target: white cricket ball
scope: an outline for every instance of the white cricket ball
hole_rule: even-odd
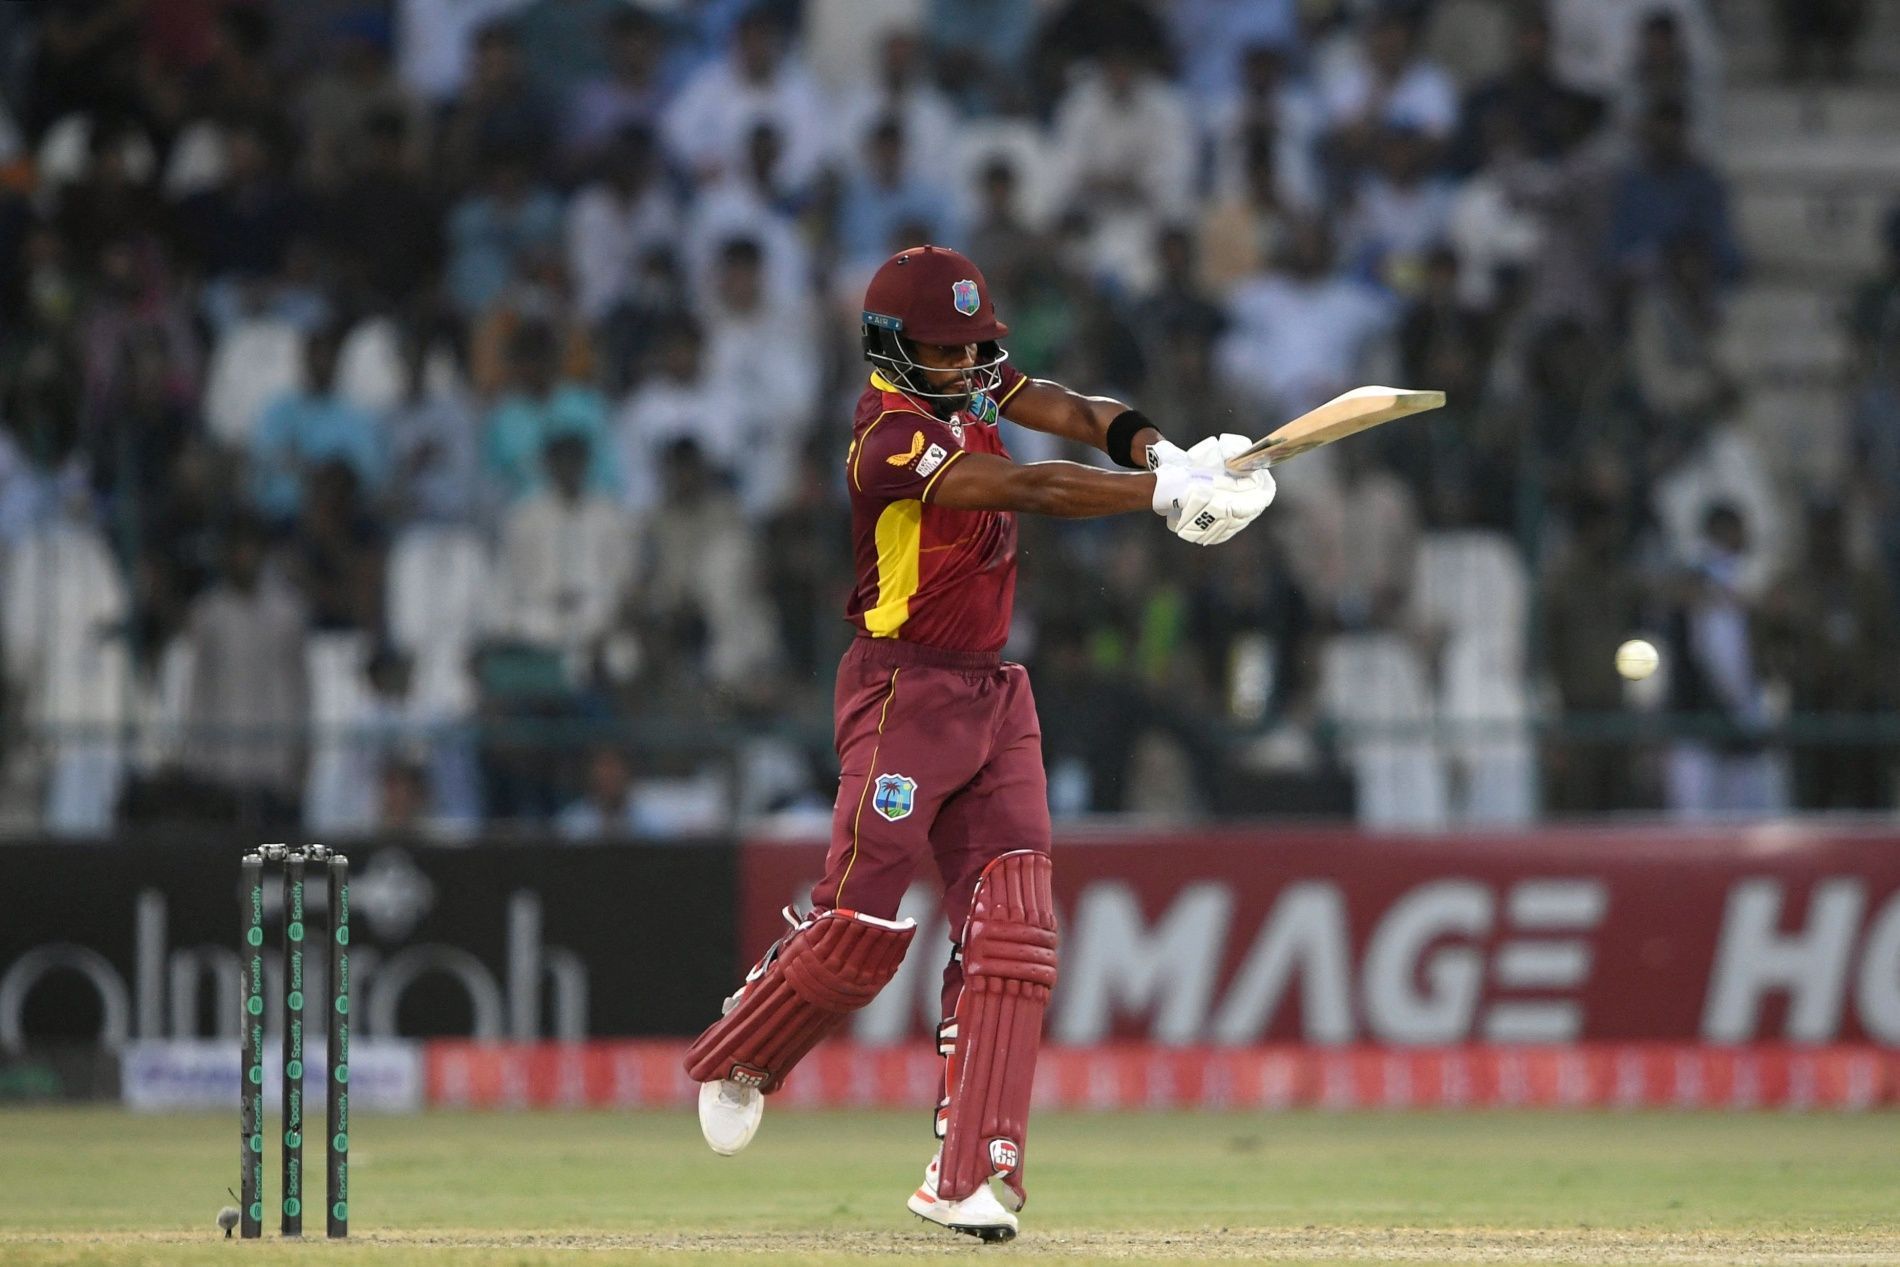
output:
[[[1644,639],[1631,639],[1622,643],[1616,650],[1614,660],[1616,671],[1626,680],[1639,681],[1650,677],[1659,668],[1660,657],[1656,647]]]

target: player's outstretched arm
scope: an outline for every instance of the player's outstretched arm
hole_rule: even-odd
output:
[[[1019,465],[995,455],[964,453],[945,467],[930,497],[935,504],[958,509],[1011,511],[1069,518],[1093,517],[1148,508],[1165,517],[1172,532],[1193,544],[1211,545],[1228,539],[1261,513],[1272,498],[1271,477],[1262,472],[1234,475],[1218,465],[1177,464],[1160,468],[1153,474],[1123,474],[1063,461]]]
[[[1002,412],[1012,423],[1085,444],[1103,451],[1122,465],[1138,468],[1146,466],[1147,446],[1163,441],[1160,431],[1122,401],[1102,396],[1083,396],[1049,380],[1030,379],[1008,396]],[[1128,416],[1120,432],[1116,432],[1116,420]]]
[[[1214,457],[1230,458],[1253,447],[1253,439],[1237,433],[1205,438],[1188,451],[1168,441],[1145,415],[1112,397],[1083,396],[1049,380],[1027,380],[1006,398],[1003,415],[1017,424],[1099,448],[1118,464],[1133,469],[1160,470],[1164,466],[1205,464]]]
[[[1066,518],[1090,518],[1152,508],[1157,478],[1151,474],[1110,472],[1073,462],[1059,461],[1018,464],[1000,456],[965,452],[944,471],[929,499],[934,504],[955,509],[1008,511]]]

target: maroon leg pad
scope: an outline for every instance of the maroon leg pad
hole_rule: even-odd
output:
[[[1023,1178],[1027,1120],[1044,1015],[1057,975],[1057,938],[1049,856],[1028,850],[1007,853],[989,863],[976,884],[962,945],[964,981],[956,1009],[956,1052],[950,1063],[953,1083],[938,1191],[945,1199],[961,1200],[995,1175],[1003,1178],[1021,1207],[1026,1199]]]
[[[694,1080],[704,1082],[727,1079],[749,1083],[768,1093],[776,1091],[794,1066],[851,1013],[866,1005],[896,973],[916,929],[912,920],[898,924],[850,911],[824,911],[785,938],[759,978],[748,984],[735,1007],[701,1034],[687,1053],[685,1067]]]

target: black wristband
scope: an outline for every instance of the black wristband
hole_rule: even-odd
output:
[[[1134,436],[1142,430],[1155,427],[1152,421],[1139,410],[1131,409],[1125,411],[1112,420],[1107,430],[1104,443],[1105,453],[1118,465],[1131,469],[1146,470],[1147,464],[1145,460],[1135,458],[1132,451]]]

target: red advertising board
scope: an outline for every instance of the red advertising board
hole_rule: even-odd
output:
[[[1900,1052],[1872,1047],[1714,1046],[1695,1044],[1588,1044],[1564,1047],[1465,1046],[1453,1048],[1265,1046],[1239,1048],[1165,1047],[1150,1043],[1044,1048],[1036,1068],[1035,1105],[1042,1109],[1101,1110],[1353,1108],[1626,1107],[1859,1110],[1900,1103]],[[688,1112],[698,1089],[683,1071],[687,1040],[634,1039],[567,1044],[431,1040],[425,1047],[426,1095],[430,1106],[499,1108],[674,1108]],[[773,1100],[779,1108],[911,1107],[923,1115],[935,1107],[941,1064],[933,1046],[914,1042],[881,1047],[831,1039],[809,1055]]]
[[[1047,1023],[1051,1045],[1084,1048],[1117,1041],[1218,1049],[1290,1044],[1325,1049],[1436,1049],[1471,1044],[1554,1049],[1580,1043],[1900,1045],[1900,833],[1763,824],[1713,829],[1562,829],[1477,835],[1409,836],[1298,828],[1064,838],[1057,845],[1055,875],[1063,933],[1062,975]],[[925,1037],[936,1020],[938,976],[948,944],[927,862],[904,906],[923,929],[899,978],[855,1020],[852,1037],[871,1046]],[[758,841],[745,846],[741,867],[738,958],[747,962],[782,931],[779,908],[805,896],[822,863],[822,845]]]

